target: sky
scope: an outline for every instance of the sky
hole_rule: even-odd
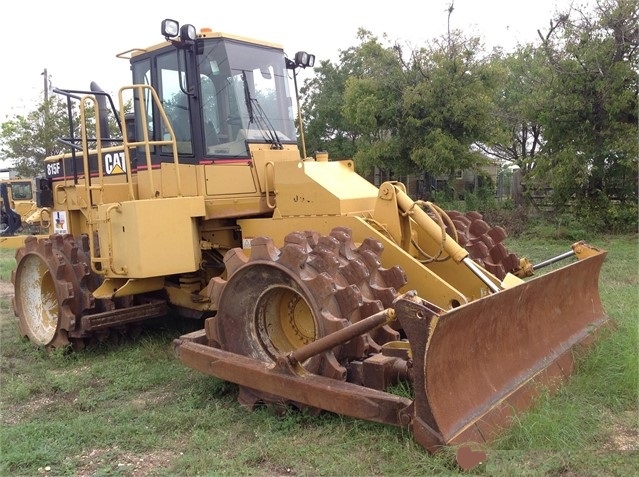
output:
[[[112,0],[88,3],[81,0],[57,0],[53,2],[23,0],[18,2],[3,2],[0,11],[3,22],[3,66],[0,78],[0,123],[31,110],[44,96],[46,70],[52,86],[87,91],[92,80],[117,99],[118,88],[131,82],[128,60],[116,58],[116,54],[135,48],[143,48],[163,41],[160,31],[161,20],[168,18],[219,31],[281,44],[291,58],[299,49],[316,54],[316,64],[323,60],[338,61],[339,52],[357,44],[357,30],[365,27],[381,40],[385,33],[389,40],[411,47],[419,47],[447,32],[448,8],[452,4],[451,27],[481,38],[488,49],[498,45],[511,52],[518,43],[537,42],[537,29],[546,29],[555,11],[568,9],[572,1],[584,2],[589,0],[435,0],[396,0],[377,2],[369,0],[322,0],[317,2],[284,0],[247,0],[219,2],[214,0]],[[309,68],[298,76],[298,85],[313,72]]]

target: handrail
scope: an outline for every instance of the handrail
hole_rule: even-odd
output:
[[[274,172],[274,163],[271,161],[267,161],[269,162],[266,162],[264,167],[265,171],[265,188],[266,202],[267,206],[271,209],[275,209],[276,205],[277,204],[272,204],[270,200],[269,182],[268,175],[268,171],[269,165],[273,170],[273,174]],[[273,192],[275,193],[275,189]]]
[[[93,103],[94,110],[97,111],[97,102],[95,97],[86,95],[81,99],[80,108],[81,134],[83,167],[85,179],[84,184],[86,195],[90,210],[93,203],[93,199],[91,191],[94,190],[91,183],[91,177],[89,163],[89,152],[86,123],[87,125],[86,103],[90,101]],[[98,169],[98,177],[99,185],[97,189],[100,190],[100,196],[98,204],[101,204],[103,197],[102,192],[104,184],[104,174],[102,158],[102,145],[100,125],[100,121],[98,119],[95,124],[96,132],[96,153]]]
[[[126,275],[127,271],[127,267],[122,267],[119,271],[114,268],[113,256],[114,256],[112,248],[113,241],[112,228],[108,226],[111,221],[110,215],[113,210],[120,211],[121,205],[119,202],[108,207],[105,213],[105,220],[108,238],[107,242],[108,242],[109,249],[107,254],[108,256],[108,265],[111,272],[117,275]]]
[[[70,153],[47,158],[50,162],[61,160],[64,175],[66,179],[66,158],[71,158],[74,170],[74,183],[78,186],[78,172],[76,166],[76,150],[82,149],[81,161],[83,169],[84,180],[80,188],[84,190],[86,203],[80,205],[86,212],[90,265],[94,272],[103,276],[109,274],[124,275],[128,273],[126,265],[116,269],[114,262],[114,237],[111,225],[113,213],[121,210],[121,202],[109,205],[104,212],[99,214],[96,206],[104,204],[105,173],[104,155],[113,152],[123,152],[125,173],[128,184],[128,200],[135,200],[137,195],[132,174],[131,151],[138,148],[144,151],[145,161],[148,172],[148,183],[151,191],[155,191],[153,168],[151,153],[154,147],[168,146],[172,150],[178,196],[183,196],[183,191],[176,138],[173,128],[156,92],[151,86],[142,84],[121,87],[118,94],[120,108],[113,108],[119,125],[126,125],[125,101],[123,95],[124,91],[131,91],[139,102],[140,111],[147,111],[147,101],[150,97],[155,110],[160,114],[163,130],[167,131],[168,137],[161,140],[155,140],[151,138],[147,127],[140,127],[142,138],[138,141],[130,141],[128,128],[121,126],[122,138],[102,138],[101,123],[97,116],[99,109],[96,95],[101,93],[66,90],[55,91],[67,96],[68,103],[72,99],[79,100],[81,134],[78,141],[73,135],[73,127],[71,127],[71,138],[62,142],[71,149]],[[106,231],[105,243],[97,244],[95,232],[100,222],[106,224]],[[96,138],[88,138],[88,123],[95,119]],[[92,179],[90,163],[95,156],[97,164],[97,177]],[[66,194],[56,194],[58,204],[66,201]],[[95,116],[88,115],[92,105]],[[56,185],[56,190],[61,191],[65,186]],[[80,98],[73,93],[87,93]],[[99,196],[94,200],[94,191],[99,191]],[[99,257],[97,252],[98,245],[101,250]],[[113,107],[112,98],[107,95]],[[104,142],[108,143],[106,148],[102,146]],[[138,187],[140,179],[138,175]]]
[[[157,140],[150,140],[148,128],[143,126],[142,130],[143,140],[131,142],[128,137],[128,133],[125,127],[123,130],[123,139],[125,159],[127,166],[127,176],[129,179],[130,189],[129,193],[131,200],[134,196],[133,188],[131,179],[131,167],[130,150],[140,146],[144,146],[145,159],[147,170],[152,171],[151,152],[151,146],[172,146],[173,161],[176,167],[176,173],[177,195],[181,197],[183,194],[177,147],[174,131],[166,113],[154,88],[149,85],[139,84],[121,87],[118,93],[118,97],[121,105],[125,104],[124,103],[123,93],[129,90],[133,91],[133,95],[138,97],[141,111],[146,111],[147,107],[145,97],[144,90],[150,92],[154,105],[159,112],[163,122],[169,134],[169,139]],[[149,173],[149,183],[151,191],[155,190],[153,178],[153,174]],[[125,112],[123,107],[120,107],[120,119],[124,124],[125,118]]]

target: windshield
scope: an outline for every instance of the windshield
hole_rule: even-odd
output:
[[[263,46],[246,44],[227,39],[223,40],[204,41],[203,54],[198,56],[202,105],[202,120],[205,132],[206,154],[214,156],[246,156],[246,141],[278,143],[296,142],[293,111],[293,102],[289,92],[289,86],[283,51]]]

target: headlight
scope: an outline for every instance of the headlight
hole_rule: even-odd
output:
[[[194,26],[190,24],[184,24],[180,29],[180,37],[182,41],[190,41],[192,42],[196,40],[197,35],[196,30]]]
[[[172,38],[178,35],[179,31],[179,24],[176,20],[166,19],[162,21],[161,28],[162,35],[166,38]]]
[[[315,59],[315,55],[308,54],[308,52],[300,51],[295,54],[295,65],[304,68],[309,67],[313,67]]]

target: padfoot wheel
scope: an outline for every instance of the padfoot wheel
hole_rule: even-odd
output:
[[[86,285],[90,272],[83,251],[71,235],[53,235],[46,239],[38,239],[32,236],[25,239],[25,245],[16,252],[16,269],[11,273],[15,291],[13,302],[14,313],[19,317],[19,326],[22,334],[35,344],[49,348],[63,347],[71,343],[81,348],[83,344],[81,339],[71,336],[78,327],[81,315],[94,306],[94,300]]]
[[[399,267],[384,269],[380,267],[381,244],[369,238],[356,247],[352,242],[350,229],[337,227],[327,236],[311,232],[296,232],[288,235],[282,248],[278,249],[271,239],[264,237],[254,238],[249,259],[241,249],[232,249],[225,257],[228,280],[215,278],[212,286],[218,289],[215,293],[220,298],[214,327],[207,327],[209,340],[223,349],[271,363],[279,357],[388,307],[397,295],[397,290],[407,282],[406,277]],[[347,380],[346,364],[351,360],[361,359],[378,350],[385,342],[398,339],[399,333],[387,326],[373,335],[361,335],[345,344],[310,358],[301,364],[309,372],[340,380]],[[268,402],[271,397],[248,390],[241,395],[259,397]]]
[[[507,235],[504,229],[498,226],[492,227],[484,221],[480,213],[475,211],[464,214],[455,210],[446,212],[456,227],[459,244],[465,248],[469,253],[470,258],[501,280],[509,273],[514,272],[519,266],[519,258],[514,254],[508,251],[502,243]],[[448,235],[453,235],[452,231],[447,228]]]

